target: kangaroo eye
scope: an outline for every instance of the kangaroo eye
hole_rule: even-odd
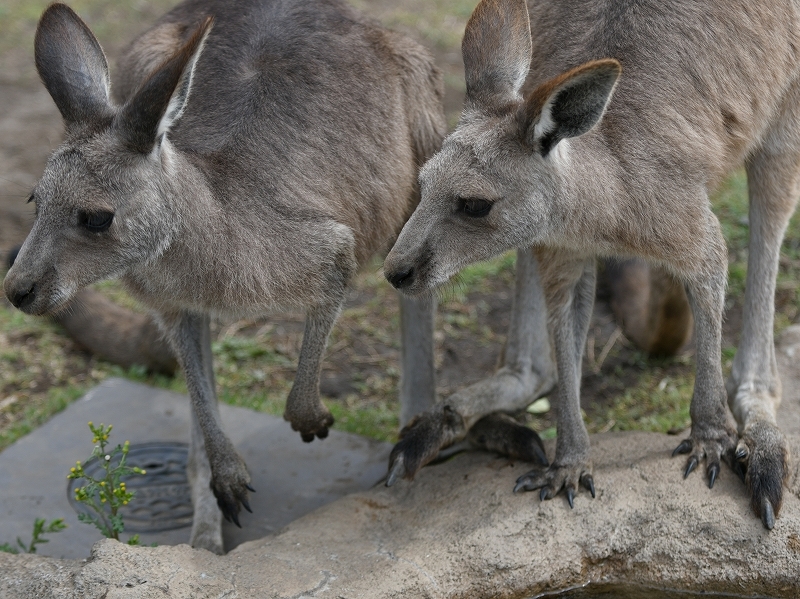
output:
[[[106,231],[110,226],[114,217],[114,213],[105,211],[91,213],[82,211],[79,214],[79,225],[83,227],[87,230],[94,233],[98,233]]]
[[[473,198],[459,198],[458,203],[459,211],[468,217],[477,218],[486,216],[491,210],[493,206],[493,203],[485,199]]]

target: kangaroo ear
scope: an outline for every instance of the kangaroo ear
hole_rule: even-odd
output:
[[[464,60],[467,96],[467,103],[484,108],[499,109],[517,100],[519,92],[527,76],[530,67],[532,46],[529,17],[525,0],[482,0],[473,12],[466,27],[462,45],[462,52]]]
[[[188,39],[185,44],[164,62],[146,79],[123,107],[117,118],[117,125],[122,136],[132,150],[148,154],[161,140],[162,136],[168,132],[180,118],[188,101],[194,70],[213,23],[213,17],[207,17]]]
[[[68,128],[92,122],[105,117],[110,117],[113,111],[109,99],[109,78],[107,61],[101,47],[88,27],[72,9],[65,5],[56,3],[49,6],[39,20],[35,37],[35,62],[39,75],[61,113]]]
[[[562,139],[579,136],[591,130],[602,117],[611,98],[621,70],[621,64],[613,59],[603,59],[586,63],[567,72],[541,85],[532,91],[526,99],[522,109],[523,135],[529,146],[538,148],[543,156],[547,155]]]

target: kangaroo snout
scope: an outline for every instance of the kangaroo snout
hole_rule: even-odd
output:
[[[4,288],[6,295],[11,303],[17,308],[24,311],[28,307],[34,302],[36,295],[36,283],[31,284],[23,281],[23,283],[15,285],[4,285]]]
[[[30,264],[12,250],[7,260],[10,267],[3,282],[3,290],[6,296],[13,306],[28,314],[41,315],[53,309],[54,298],[58,296],[55,271],[52,267],[41,270],[37,268],[30,268]]]
[[[413,266],[399,266],[391,271],[387,270],[385,273],[386,278],[392,285],[394,287],[399,290],[412,284],[413,283],[415,271]]]

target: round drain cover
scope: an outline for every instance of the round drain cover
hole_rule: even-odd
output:
[[[188,445],[180,443],[154,442],[130,446],[127,461],[128,466],[143,468],[147,473],[143,475],[134,475],[123,479],[129,491],[135,491],[135,495],[128,505],[122,507],[119,511],[123,518],[126,532],[138,533],[166,531],[191,525],[193,512],[191,500],[191,494],[186,472],[188,455]],[[69,500],[76,512],[89,514],[93,513],[88,507],[74,499],[74,490],[84,484],[84,480],[70,479],[67,491]],[[82,465],[87,474],[96,479],[104,477],[104,468],[95,457]]]

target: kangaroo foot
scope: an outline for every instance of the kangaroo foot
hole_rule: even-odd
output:
[[[596,495],[590,464],[586,463],[563,465],[553,465],[546,469],[537,468],[519,477],[514,488],[514,492],[535,490],[540,488],[540,500],[548,500],[556,496],[560,491],[564,489],[570,508],[574,508],[574,498],[580,485],[590,492],[593,499]]]
[[[226,520],[241,528],[238,517],[241,504],[247,511],[252,513],[248,500],[248,491],[255,492],[250,483],[250,476],[243,460],[231,445],[223,450],[216,452],[212,462],[212,473],[211,488],[217,500],[217,504]]]
[[[205,549],[218,555],[224,554],[224,547],[221,530],[221,512],[217,505],[214,505],[214,499],[209,492],[210,487],[206,486],[205,491],[208,495],[208,501],[203,498],[193,502],[193,520],[189,543],[192,547]]]
[[[720,470],[720,464],[723,459],[733,465],[732,458],[737,436],[731,428],[723,424],[717,427],[706,427],[696,432],[694,426],[690,437],[682,441],[673,452],[673,456],[680,454],[689,454],[684,473],[685,479],[705,460],[709,489],[713,487]]]
[[[745,482],[751,497],[751,507],[766,528],[771,530],[782,506],[782,498],[783,484],[788,473],[788,447],[784,436],[776,426],[767,422],[759,421],[747,426],[735,452],[736,461],[733,467]]]
[[[536,463],[542,466],[548,466],[548,462],[541,439],[535,431],[519,423],[508,415],[501,413],[496,413],[486,416],[477,422],[469,432],[468,437],[471,444],[482,449],[499,453],[515,459]]]
[[[299,432],[303,441],[308,443],[313,441],[315,437],[322,439],[328,437],[329,429],[334,423],[334,418],[328,409],[317,399],[314,403],[296,401],[290,393],[284,414],[284,419],[291,423],[292,429]]]
[[[463,438],[466,433],[463,418],[449,406],[440,404],[412,419],[400,432],[400,439],[391,452],[389,462],[389,472],[385,486],[392,486],[398,478],[412,479],[421,468],[435,458],[440,450]]]

